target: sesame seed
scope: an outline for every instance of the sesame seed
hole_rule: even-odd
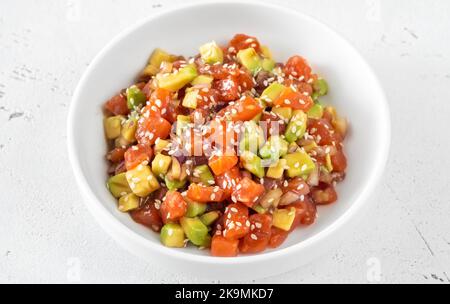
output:
[[[258,239],[256,235],[252,233],[250,236],[253,240],[257,240]]]

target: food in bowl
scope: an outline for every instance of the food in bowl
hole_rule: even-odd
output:
[[[168,247],[184,247],[189,243],[202,248],[209,248],[213,256],[235,256],[239,253],[255,253],[280,246],[291,231],[301,226],[314,224],[318,205],[334,203],[337,199],[335,184],[344,179],[347,165],[343,143],[347,130],[347,121],[338,115],[333,106],[323,106],[320,98],[328,93],[328,83],[312,71],[306,59],[297,55],[290,57],[285,64],[274,61],[268,47],[261,45],[255,37],[237,33],[225,47],[212,41],[200,46],[198,55],[188,58],[171,54],[161,49],[155,49],[134,84],[118,93],[105,103],[104,129],[109,148],[106,156],[109,163],[107,186],[113,196],[118,199],[118,209],[131,215],[133,220],[159,233],[162,244]]]

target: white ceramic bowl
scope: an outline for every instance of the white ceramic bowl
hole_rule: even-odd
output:
[[[287,271],[306,263],[330,248],[352,228],[352,222],[361,217],[361,209],[367,204],[369,195],[381,175],[387,158],[390,141],[390,121],[387,103],[381,87],[373,72],[356,50],[338,34],[317,20],[290,9],[265,4],[225,2],[186,6],[163,12],[146,19],[121,33],[98,54],[81,79],[72,100],[68,122],[68,149],[76,180],[86,199],[87,206],[101,226],[129,251],[146,259],[177,271],[188,272],[214,279],[246,279],[273,275]],[[104,157],[106,150],[102,122],[102,104],[119,90],[129,85],[144,65],[153,48],[160,47],[176,54],[193,55],[202,43],[213,40],[223,44],[236,33],[246,33],[256,37],[265,45],[269,46],[277,60],[284,61],[291,55],[299,54],[307,58],[317,72],[329,81],[330,92],[324,102],[335,105],[340,113],[348,118],[351,124],[351,131],[345,142],[349,165],[346,179],[338,187],[339,200],[335,204],[319,208],[319,216],[315,224],[309,227],[295,230],[280,248],[253,255],[244,255],[234,258],[218,258],[209,256],[207,252],[194,248],[172,249],[162,246],[159,241],[159,235],[133,222],[129,216],[118,211],[115,200],[105,187],[107,165]]]

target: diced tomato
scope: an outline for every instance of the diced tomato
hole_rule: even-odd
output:
[[[242,203],[249,207],[252,207],[258,199],[265,191],[265,187],[261,184],[258,183],[247,177],[244,177],[235,188],[234,192],[232,193],[232,197],[234,200]]]
[[[246,49],[251,47],[255,49],[259,54],[260,50],[260,45],[258,40],[254,37],[243,34],[236,34],[231,40],[229,44],[229,46],[233,48],[234,49],[229,50],[230,54],[236,54],[239,50]]]
[[[197,109],[210,109],[211,105],[212,105],[221,100],[221,94],[220,90],[213,88],[201,88],[203,89],[199,89],[197,99]]]
[[[248,96],[237,101],[233,104],[221,110],[217,115],[219,117],[229,117],[233,122],[240,121],[247,121],[253,119],[257,115],[263,111],[262,106],[253,98]]]
[[[224,237],[220,235],[214,235],[212,239],[211,246],[211,255],[213,256],[224,257],[230,257],[237,256],[238,252],[238,250],[239,240],[231,240]]]
[[[127,104],[127,100],[125,96],[121,94],[119,94],[113,97],[105,103],[105,107],[107,110],[115,115],[126,115],[130,112],[129,111]]]
[[[269,242],[268,247],[272,248],[276,248],[280,246],[286,239],[288,236],[289,232],[286,231],[278,228],[276,227],[272,227],[271,230],[271,234]]]
[[[241,239],[240,243],[239,248],[242,253],[255,253],[260,252],[265,250],[269,242],[271,236],[272,216],[268,214],[254,214],[249,217],[250,225],[250,232]]]
[[[312,189],[312,198],[316,204],[330,204],[336,201],[337,199],[337,194],[333,186],[329,185],[322,189],[320,188],[321,187]]]
[[[231,77],[227,77],[227,78],[215,81],[213,85],[215,89],[217,89],[219,93],[220,97],[220,100],[227,101],[233,101],[239,98],[239,94],[238,85],[237,81],[233,78]]]
[[[297,79],[291,79],[287,78],[289,79],[285,79],[284,84],[286,86],[294,86],[297,90],[299,92],[302,94],[307,93],[310,97],[313,93],[313,89],[312,85],[304,81],[300,81]]]
[[[345,155],[342,150],[337,150],[335,154],[330,155],[333,168],[333,171],[338,172],[345,172],[345,171],[347,167],[347,160]]]
[[[247,91],[251,90],[254,86],[253,78],[248,72],[244,71],[241,70],[238,75],[237,78],[237,82],[239,86],[240,86],[242,91]]]
[[[342,140],[338,133],[334,132],[331,124],[325,119],[308,119],[308,123],[307,127],[309,134],[315,137],[316,141],[320,145],[335,145]]]
[[[217,186],[203,186],[195,183],[191,183],[187,191],[187,197],[190,199],[199,203],[220,202],[224,200],[224,191]]]
[[[165,119],[161,117],[157,116],[150,116],[146,117],[144,116],[138,120],[137,130],[135,135],[138,142],[145,145],[152,145],[156,142],[157,138],[166,139],[170,133],[171,129],[171,124]]]
[[[292,226],[290,230],[294,230],[297,226],[301,224],[304,225],[309,225],[313,223],[314,223],[316,217],[317,209],[315,203],[310,200],[309,197],[304,197],[306,198],[302,201],[298,201],[290,205],[290,207],[294,207],[296,210],[296,214],[293,225]]]
[[[248,220],[248,209],[245,205],[238,203],[229,204],[225,210],[224,218],[225,220],[224,225],[223,236],[228,239],[233,239],[233,240],[241,238],[245,236],[249,232],[250,228],[250,223]]]
[[[302,75],[306,81],[310,78],[312,69],[311,68],[308,63],[303,57],[296,55],[289,58],[284,67],[284,73],[287,75],[291,75],[296,78],[300,78]]]
[[[130,211],[130,215],[134,221],[147,227],[151,229],[156,232],[160,231],[163,225],[162,219],[161,218],[160,213],[156,208],[154,202],[150,202],[141,206],[140,208]]]
[[[236,166],[220,175],[216,175],[215,178],[216,185],[218,185],[223,191],[224,189],[224,194],[226,198],[230,198],[232,193],[234,190],[235,186],[239,183],[241,179],[241,175],[238,166]]]
[[[209,160],[208,164],[211,169],[215,175],[219,175],[223,174],[235,166],[238,162],[238,157],[233,153],[235,152],[230,152],[223,155],[215,155],[211,158]]]
[[[136,167],[140,164],[145,161],[149,162],[150,160],[153,156],[153,152],[152,148],[148,145],[139,144],[137,145],[132,146],[125,152],[124,156],[126,169],[130,170]]]
[[[282,186],[283,193],[290,191],[294,192],[299,195],[307,195],[310,191],[310,189],[307,183],[300,177],[296,177],[289,180],[287,185],[286,186]]]
[[[312,98],[309,95],[307,96],[297,91],[294,91],[291,87],[287,87],[278,98],[274,101],[274,105],[284,107],[290,107],[296,110],[301,110],[306,112],[313,106],[314,102]]]
[[[160,210],[163,221],[165,223],[172,221],[175,221],[184,216],[187,210],[187,204],[180,193],[177,191],[170,191],[166,194],[165,198],[160,207]]]
[[[124,158],[124,154],[126,150],[125,148],[119,147],[117,148],[115,148],[108,152],[106,158],[110,161],[114,163],[116,163],[121,162]]]

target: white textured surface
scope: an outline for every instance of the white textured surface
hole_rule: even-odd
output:
[[[192,283],[209,281],[195,276],[169,273],[155,262],[150,264],[139,260],[117,245],[96,223],[85,208],[68,164],[66,149],[66,117],[71,95],[83,71],[98,51],[121,30],[136,20],[182,1],[98,1],[69,0],[65,1],[22,1],[4,0],[0,2],[0,192],[0,282],[135,282]],[[446,1],[309,0],[277,2],[309,14],[330,25],[350,40],[365,56],[380,78],[390,102],[393,132],[391,153],[384,179],[372,197],[374,207],[358,229],[336,248],[307,266],[282,275],[252,282],[377,282],[386,283],[409,282],[437,283],[450,281],[450,179],[447,172],[450,167],[450,145],[448,132],[450,112],[450,44],[448,38],[450,2]],[[378,281],[377,270],[382,274]]]

